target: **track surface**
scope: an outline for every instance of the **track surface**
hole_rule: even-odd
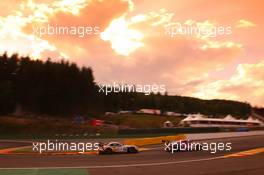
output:
[[[202,151],[200,152],[180,152],[173,154],[173,155],[162,150],[161,145],[153,147],[149,150],[141,152],[138,154],[129,155],[125,154],[119,155],[59,155],[55,156],[47,155],[0,155],[0,168],[49,168],[51,167],[56,168],[60,167],[69,168],[75,168],[88,169],[89,173],[93,175],[100,174],[114,175],[123,174],[129,175],[142,174],[186,174],[198,174],[202,175],[209,174],[217,175],[230,174],[234,175],[237,174],[241,175],[252,174],[252,175],[259,174],[264,174],[264,153],[261,153],[247,156],[222,158],[222,156],[247,150],[264,147],[264,136],[253,136],[249,137],[231,138],[226,139],[208,140],[207,142],[232,142],[232,150],[228,152],[218,152],[214,154]]]

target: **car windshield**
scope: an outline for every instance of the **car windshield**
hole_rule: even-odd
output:
[[[109,143],[109,146],[123,146],[119,143]]]

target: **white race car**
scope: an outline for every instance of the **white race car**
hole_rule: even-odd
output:
[[[138,153],[138,147],[134,145],[124,145],[118,142],[110,142],[107,144],[100,144],[99,150],[99,154],[105,154],[122,153]]]

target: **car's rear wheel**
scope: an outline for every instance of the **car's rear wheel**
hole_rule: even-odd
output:
[[[113,152],[111,148],[106,148],[104,151],[105,154],[112,154]]]
[[[133,147],[129,147],[127,150],[128,153],[137,153],[139,151],[137,149]]]

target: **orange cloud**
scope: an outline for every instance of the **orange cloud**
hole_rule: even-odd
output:
[[[251,102],[253,105],[264,106],[264,79],[263,81],[264,73],[264,61],[254,64],[238,64],[236,71],[229,79],[225,80],[220,80],[206,84],[204,84],[198,88],[197,87],[197,92],[192,94],[197,97],[201,97],[203,98],[207,97],[214,98],[220,98],[231,99],[235,100]]]
[[[236,27],[239,28],[246,28],[255,27],[256,26],[253,22],[246,20],[242,19],[240,20],[236,23]]]
[[[99,28],[100,31],[103,31],[110,23],[114,19],[124,14],[131,9],[131,4],[129,1],[119,0],[94,0],[81,4],[76,4],[79,8],[78,12],[74,13],[71,9],[66,8],[67,3],[65,4],[62,3],[60,7],[60,3],[53,5],[57,7],[50,13],[43,13],[43,14],[47,20],[42,21],[44,22],[39,21],[37,17],[34,19],[24,27],[24,32],[31,34],[33,33],[33,27],[37,27],[46,26],[49,24],[53,26],[74,27],[82,26],[83,27],[88,27]],[[82,38],[75,36],[66,35],[54,36],[45,35],[40,39],[44,39],[55,45],[57,49],[62,51],[66,53],[69,52],[69,47],[72,55],[78,54],[79,51],[83,49],[80,48],[85,48],[87,53],[95,51],[100,45],[104,45],[103,41],[100,39],[99,35],[92,35]],[[74,45],[71,43],[77,43]],[[72,48],[75,47],[75,49]]]

